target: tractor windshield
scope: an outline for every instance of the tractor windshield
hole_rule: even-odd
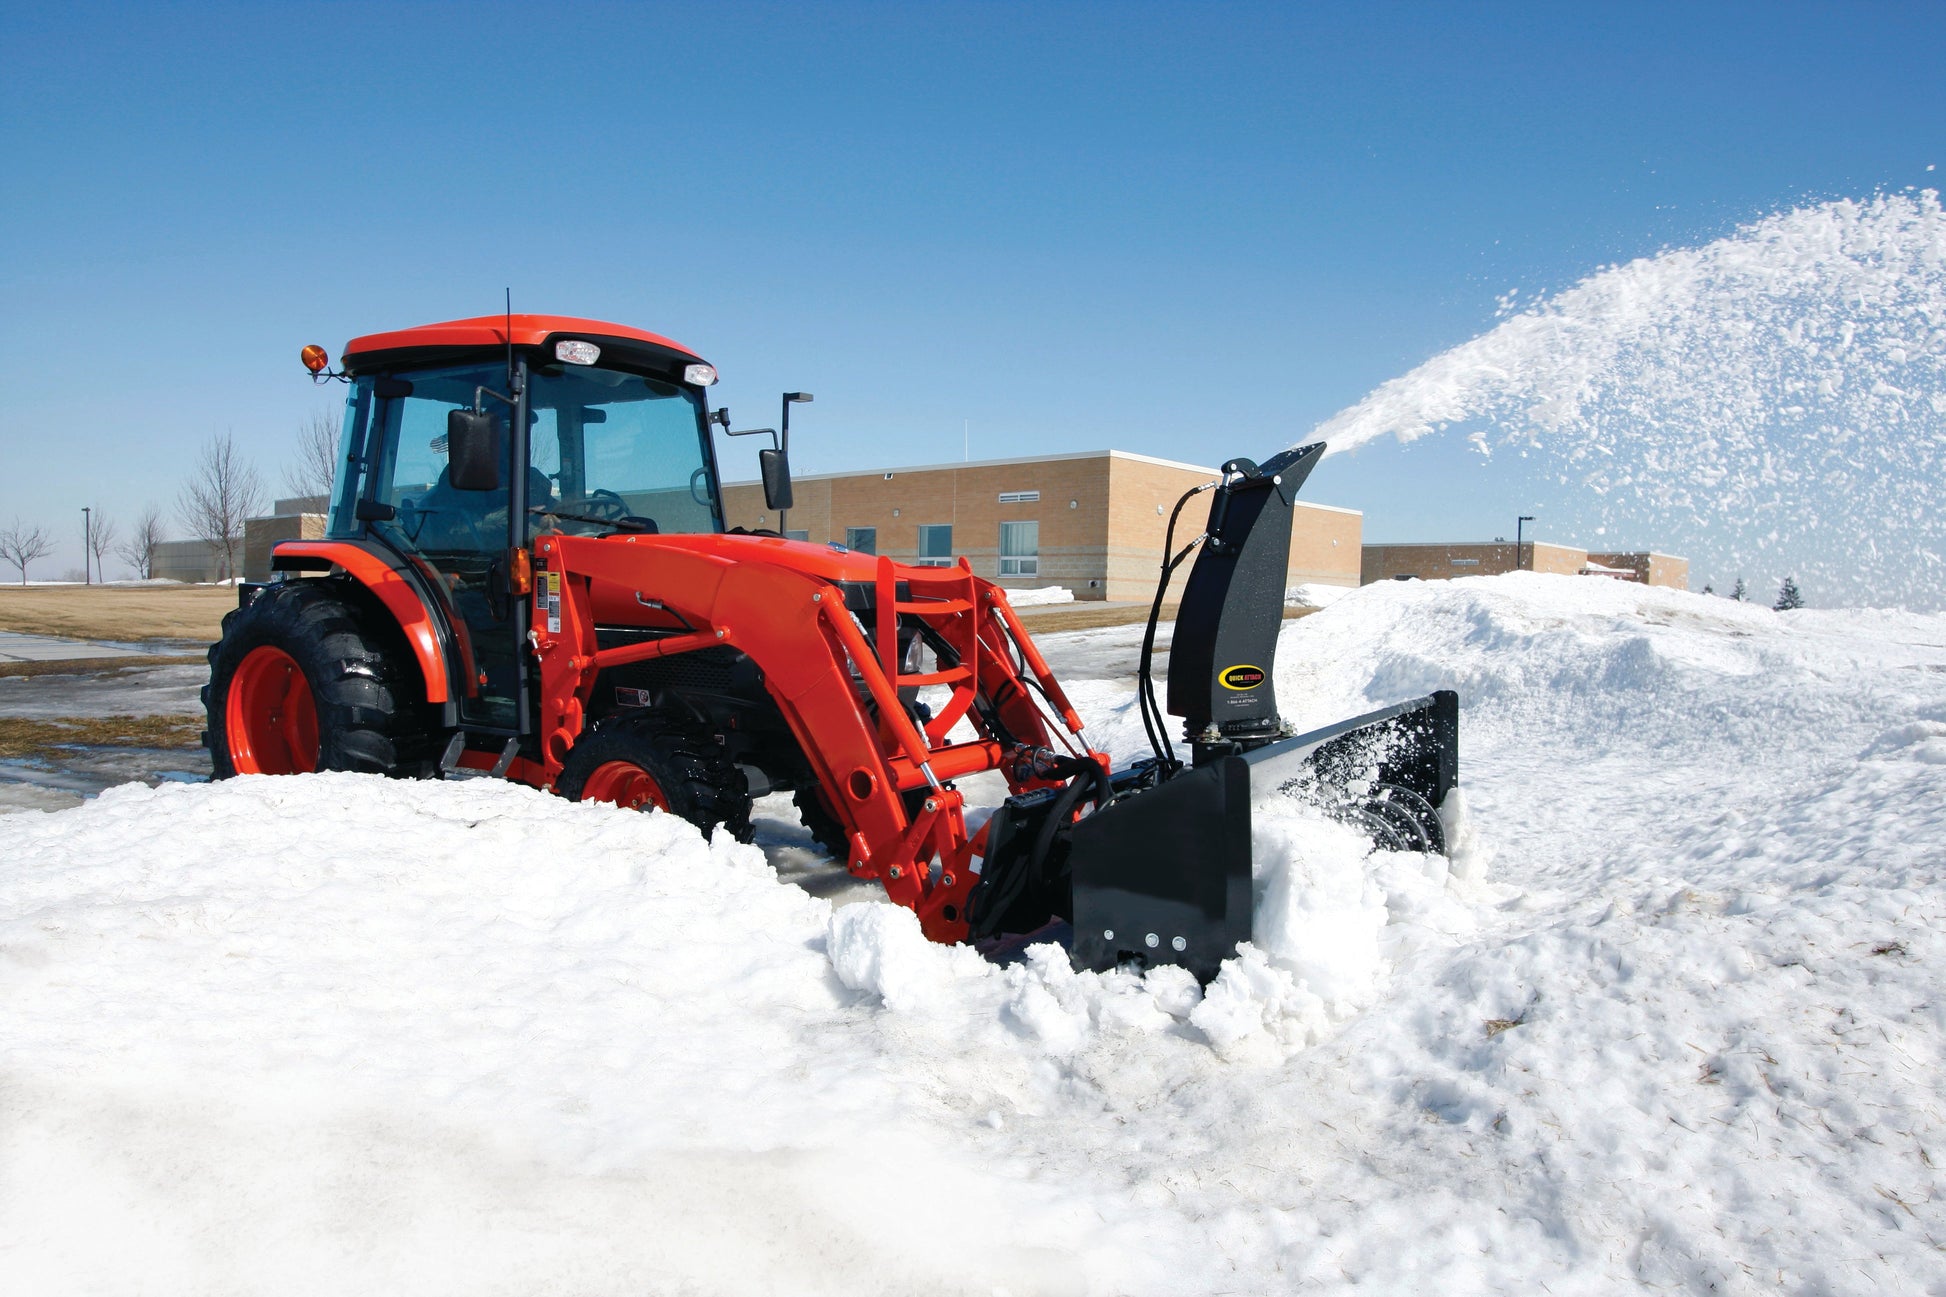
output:
[[[708,533],[720,529],[716,488],[706,451],[704,412],[699,395],[673,383],[612,370],[572,365],[546,365],[533,370],[528,390],[530,463],[551,485],[547,499],[530,494],[531,531],[546,528],[577,535],[613,531],[617,522],[649,522],[660,533]]]

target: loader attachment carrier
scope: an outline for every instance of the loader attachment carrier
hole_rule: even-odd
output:
[[[1137,682],[1150,753],[1119,768],[1087,741],[1082,721],[1001,588],[967,563],[925,567],[726,525],[714,433],[770,435],[761,463],[768,509],[789,508],[788,415],[809,393],[784,393],[784,431],[737,429],[707,399],[715,368],[669,338],[596,320],[508,313],[355,338],[336,372],[319,346],[302,353],[315,380],[348,383],[347,416],[325,538],[277,545],[274,582],[246,584],[211,654],[207,739],[217,777],[351,769],[398,777],[500,777],[582,799],[663,811],[747,841],[757,797],[787,793],[817,844],[915,914],[928,938],[1003,952],[1033,939],[1066,938],[1077,966],[1179,964],[1206,981],[1252,932],[1252,805],[1280,792],[1308,798],[1395,850],[1443,850],[1439,808],[1457,781],[1457,700],[1446,691],[1300,735],[1279,716],[1273,680],[1295,496],[1324,447],[1229,463],[1172,512]],[[1157,698],[1151,666],[1170,580],[1193,555],[1171,646],[1167,708],[1183,725],[1179,750]],[[989,770],[1003,776],[1010,796],[975,829],[960,781]],[[1208,525],[1177,552],[1174,532],[1192,498],[1209,494]]]

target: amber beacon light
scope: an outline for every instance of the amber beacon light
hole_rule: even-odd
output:
[[[329,363],[329,357],[324,348],[315,344],[305,345],[300,354],[302,362],[308,371],[315,375],[324,372]]]

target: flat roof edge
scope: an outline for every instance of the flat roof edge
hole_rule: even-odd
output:
[[[1096,459],[1120,459],[1190,472],[1214,478],[1221,472],[1217,468],[1114,449],[1031,456],[886,467],[814,474],[793,474],[794,480],[799,482],[830,481],[876,475],[950,471],[1017,466]],[[1362,517],[1362,510],[1298,499],[1295,504],[1300,507]],[[723,482],[724,488],[760,485],[759,479],[739,479]]]

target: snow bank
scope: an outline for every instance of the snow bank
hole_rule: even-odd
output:
[[[1286,588],[1284,600],[1287,605],[1302,607],[1319,608],[1328,606],[1353,593],[1355,588],[1351,587],[1314,583],[1305,583]]]
[[[1078,974],[1049,946],[1007,969],[922,941],[910,914],[879,903],[832,906],[778,880],[756,849],[702,841],[669,817],[578,806],[487,781],[420,786],[341,776],[115,791],[76,811],[10,816],[0,858],[1,1265],[22,1290],[417,1290],[1135,1293],[1334,1291],[1919,1291],[1938,1284],[1946,1213],[1932,1165],[1946,1137],[1939,968],[1946,937],[1946,617],[1770,611],[1636,585],[1519,575],[1373,587],[1287,627],[1277,682],[1289,709],[1320,720],[1450,683],[1467,698],[1454,860],[1376,852],[1302,806],[1271,800],[1257,808],[1258,938],[1204,994],[1180,972]],[[1110,735],[1127,732],[1126,689],[1087,681]],[[932,1205],[920,1227],[886,1229],[888,1206]]]
[[[1065,587],[1057,585],[1030,589],[1007,589],[1007,602],[1017,607],[1063,604],[1075,601],[1073,592]]]

